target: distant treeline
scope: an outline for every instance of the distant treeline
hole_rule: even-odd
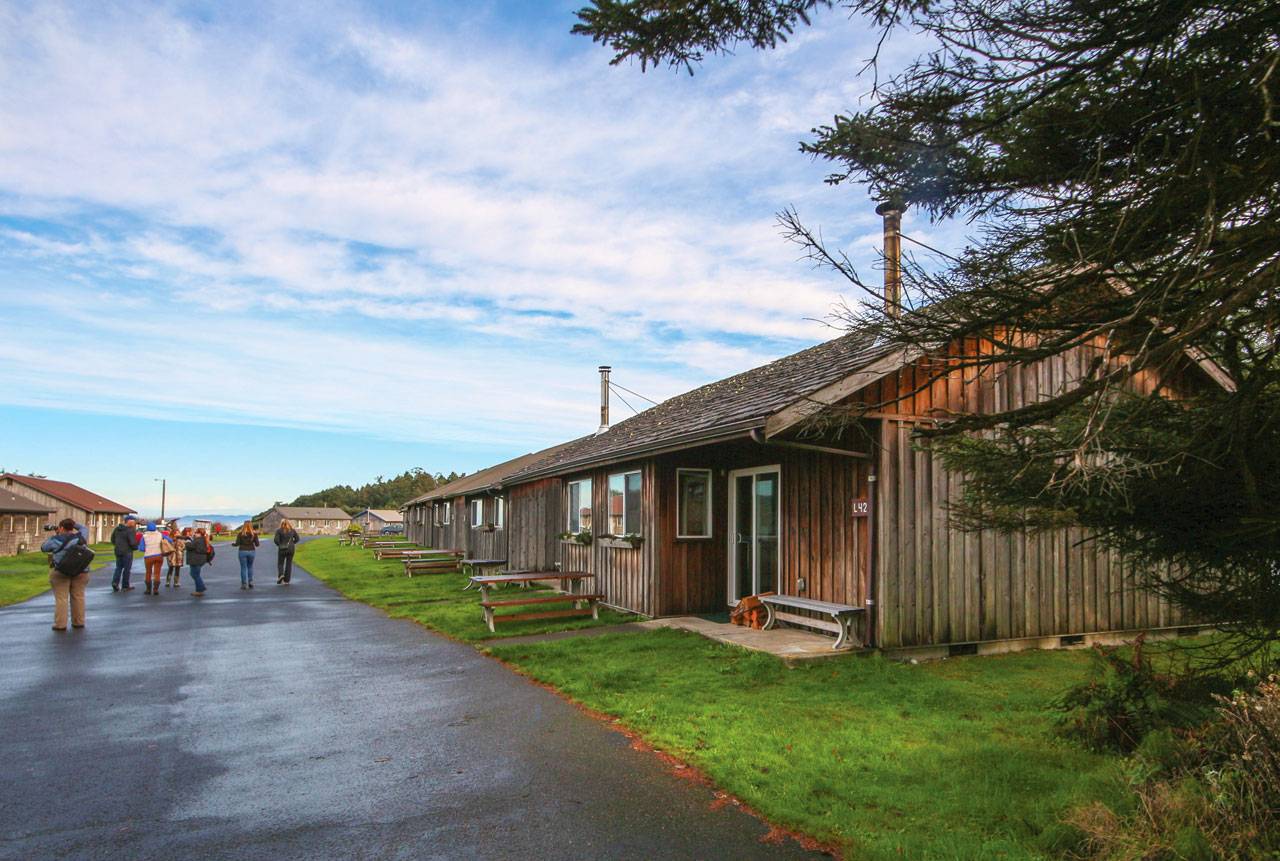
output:
[[[452,472],[447,475],[440,473],[431,474],[420,468],[415,468],[389,479],[379,476],[372,482],[357,488],[345,485],[334,486],[315,493],[300,495],[287,505],[307,507],[338,506],[351,515],[368,508],[381,509],[397,509],[406,502],[451,481],[461,478],[463,474]]]

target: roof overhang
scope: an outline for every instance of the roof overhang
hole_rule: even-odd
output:
[[[899,349],[872,362],[855,372],[810,394],[786,407],[769,418],[764,424],[764,434],[766,439],[772,438],[800,424],[847,397],[914,361],[925,353],[924,349],[912,347]]]

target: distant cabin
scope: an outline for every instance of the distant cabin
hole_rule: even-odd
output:
[[[0,556],[11,556],[23,553],[37,552],[47,534],[43,528],[54,511],[52,506],[0,489]]]
[[[403,516],[399,510],[391,509],[365,509],[350,518],[351,522],[357,525],[365,532],[378,532],[383,528],[392,524],[403,525]]]
[[[54,524],[65,518],[71,518],[88,528],[90,541],[96,543],[108,540],[112,531],[133,509],[69,482],[5,473],[0,476],[0,489],[36,502],[48,510],[43,523]]]
[[[261,520],[263,533],[272,533],[279,527],[281,522],[287,519],[299,534],[308,535],[336,535],[343,531],[351,522],[350,516],[341,508],[323,507],[275,506],[263,514]]]

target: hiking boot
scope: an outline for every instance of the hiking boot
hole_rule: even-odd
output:
[[[246,590],[248,589],[248,585],[246,583],[242,583],[240,587],[241,590]]]
[[[117,585],[112,584],[112,591],[115,592],[119,592],[121,588]]]
[[[151,585],[148,581],[145,585],[145,594],[149,596],[151,593]]]
[[[248,584],[248,588],[251,589],[255,588],[254,587],[254,585],[252,581],[251,580]]]

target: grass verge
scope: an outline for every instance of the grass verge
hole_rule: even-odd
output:
[[[588,617],[527,621],[498,626],[497,634],[491,633],[485,625],[477,591],[462,591],[468,579],[460,574],[404,576],[402,563],[397,560],[374,561],[371,551],[356,546],[338,545],[336,538],[322,538],[301,544],[296,551],[296,562],[307,571],[348,597],[385,610],[391,617],[411,619],[431,629],[458,640],[475,642],[496,637],[506,637],[599,626],[635,620],[633,616],[601,608],[598,621]],[[541,589],[518,592],[520,598],[542,593]],[[543,605],[532,609],[543,610],[561,605]]]
[[[1032,652],[996,657],[966,658],[914,666],[873,658],[845,658],[788,669],[780,660],[678,631],[658,631],[549,642],[490,646],[492,654],[589,708],[613,716],[648,743],[687,762],[774,823],[840,846],[849,859],[1015,859],[1057,857],[1071,831],[1058,824],[1061,813],[1084,802],[1101,801],[1118,810],[1128,805],[1119,758],[1087,752],[1055,736],[1048,705],[1064,688],[1082,678],[1089,658],[1080,652]]]
[[[0,557],[0,607],[22,602],[40,594],[49,589],[47,554],[39,552],[32,552],[14,556]],[[95,570],[107,561],[112,559],[111,543],[99,543],[91,546],[97,554],[93,567]]]

